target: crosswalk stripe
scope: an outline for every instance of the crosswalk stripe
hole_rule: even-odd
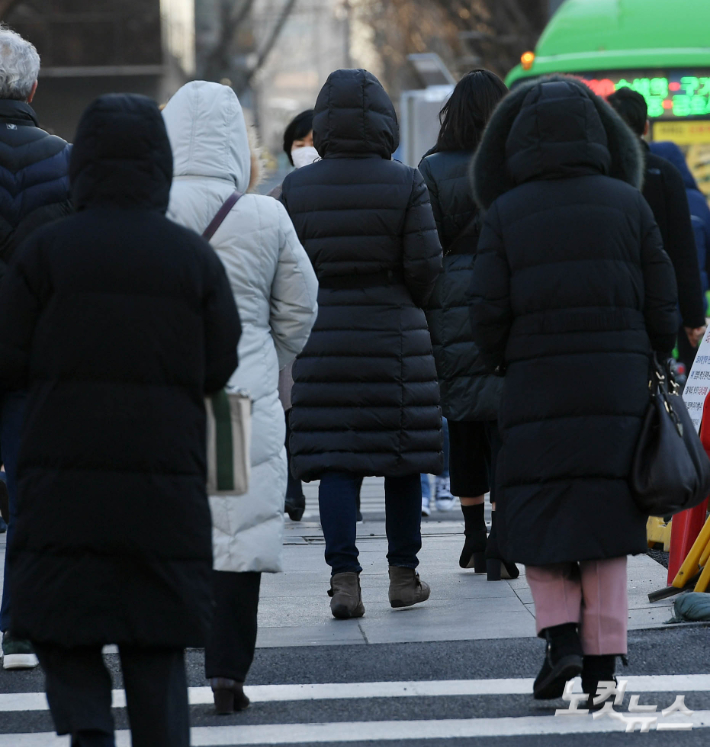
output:
[[[510,678],[502,679],[341,683],[248,686],[244,689],[253,702],[315,701],[320,700],[456,696],[509,695],[531,695],[533,678]],[[628,681],[627,692],[632,693],[655,692],[710,692],[710,674],[693,675],[658,675],[621,677]],[[47,710],[47,702],[44,693],[10,693],[0,694],[0,712]],[[210,687],[190,687],[189,692],[190,705],[210,704],[214,701]],[[125,708],[125,691],[113,690],[113,705],[117,708]],[[582,691],[577,680],[577,692]]]
[[[590,715],[583,718],[562,718],[551,716],[527,716],[522,717],[399,721],[343,722],[303,724],[243,725],[208,727],[194,727],[191,731],[192,747],[234,747],[247,745],[312,744],[328,742],[342,742],[443,739],[458,738],[501,737],[603,733],[625,731],[625,724],[615,719],[602,718],[595,721]],[[67,738],[56,738],[52,733],[6,734],[0,736],[0,747],[67,747]],[[695,728],[707,728],[710,724],[710,711],[705,710],[686,715],[676,714],[665,723],[690,723]],[[130,735],[126,730],[116,733],[116,747],[130,747]]]

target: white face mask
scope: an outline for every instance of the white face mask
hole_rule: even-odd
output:
[[[306,146],[304,147],[296,148],[291,151],[291,156],[293,160],[295,168],[300,168],[311,164],[320,159],[320,157],[316,149],[311,146]]]

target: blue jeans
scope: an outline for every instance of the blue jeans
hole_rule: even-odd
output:
[[[444,463],[444,470],[436,477],[449,478],[449,435],[448,422],[446,418],[442,418],[443,443]],[[421,473],[422,499],[428,504],[432,496],[431,491],[431,487],[428,475]]]
[[[360,572],[362,569],[358,561],[358,550],[356,544],[356,526],[357,500],[362,480],[360,476],[345,472],[330,472],[321,476],[319,495],[320,518],[326,544],[325,557],[333,575],[344,572]],[[385,477],[386,532],[388,540],[387,558],[390,566],[415,568],[419,565],[417,555],[421,547],[421,482],[418,473],[397,478]]]
[[[0,456],[5,468],[9,500],[9,518],[7,536],[7,549],[11,546],[14,527],[14,518],[16,513],[17,493],[16,473],[20,442],[20,437],[26,402],[26,392],[12,392],[4,395],[0,398]],[[0,610],[0,630],[6,632],[10,626],[10,598],[8,565],[6,552],[2,606]]]

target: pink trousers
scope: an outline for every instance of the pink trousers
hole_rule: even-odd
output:
[[[536,615],[536,624],[538,635],[546,628],[567,623],[577,623],[584,653],[590,655],[627,654],[628,601],[627,594],[627,557],[620,557],[611,559],[526,567],[527,580],[532,592]]]

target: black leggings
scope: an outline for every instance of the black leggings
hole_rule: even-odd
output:
[[[257,635],[257,619],[261,574],[257,572],[231,572],[213,571],[213,594],[215,606],[212,628],[205,651],[206,678],[220,677],[231,679],[243,684],[253,660]]]

